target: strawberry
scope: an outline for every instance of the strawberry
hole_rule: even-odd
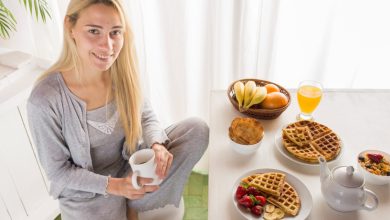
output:
[[[251,186],[247,188],[248,194],[250,194],[254,196],[257,196],[261,194],[261,192],[255,187]]]
[[[251,213],[252,213],[257,216],[260,216],[261,215],[263,210],[262,206],[258,205],[256,205],[251,208]]]
[[[238,201],[239,204],[247,208],[249,208],[253,207],[255,203],[254,200],[255,200],[253,196],[250,196],[246,194],[247,195],[245,195],[240,199]]]
[[[257,199],[257,204],[261,205],[259,206],[264,206],[266,203],[266,198],[263,196],[255,196],[256,201]]]
[[[368,153],[367,156],[369,159],[376,163],[380,163],[382,161],[383,157],[383,155],[379,154],[372,154]]]
[[[236,190],[236,191],[235,195],[237,200],[241,199],[246,193],[247,195],[247,189],[241,185],[239,185]]]

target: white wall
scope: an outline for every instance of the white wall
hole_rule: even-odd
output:
[[[40,19],[38,23],[31,17],[30,12],[22,5],[24,4],[16,0],[3,0],[4,5],[12,12],[16,19],[17,23],[16,27],[17,31],[10,34],[10,39],[5,40],[0,38],[0,47],[18,50],[31,54],[44,59],[53,60],[58,56],[61,47],[62,31],[62,25],[57,25],[62,23],[62,19],[63,15],[59,12],[59,7],[66,7],[68,1],[58,0],[59,5],[53,4],[52,0],[48,1],[51,13],[51,19],[48,19],[44,25]],[[63,14],[66,10],[61,10]]]

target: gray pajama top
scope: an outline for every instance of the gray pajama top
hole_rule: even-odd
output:
[[[89,137],[91,145],[91,158],[95,173],[102,175],[110,175],[114,177],[121,177],[129,167],[127,161],[122,158],[122,149],[124,141],[124,134],[119,119],[114,102],[112,102],[107,105],[93,110],[87,111],[87,125]],[[61,219],[65,220],[82,219],[88,219],[105,220],[109,219],[122,220],[127,220],[126,213],[126,198],[118,196],[106,196],[98,194],[92,198],[84,198],[64,197],[60,196]]]
[[[86,103],[73,94],[66,85],[60,73],[56,72],[49,75],[34,86],[27,103],[27,110],[30,129],[37,151],[40,162],[50,182],[50,193],[55,199],[63,197],[68,198],[92,198],[99,194],[105,194],[108,178],[107,172],[98,164],[94,164],[92,158],[93,155],[98,157],[97,149],[91,148],[90,131],[87,121]],[[165,132],[161,127],[149,103],[145,101],[142,110],[143,147],[149,147],[154,143],[167,143],[169,140]],[[127,156],[124,146],[124,136],[119,141],[121,145],[122,156],[126,161],[129,156]]]

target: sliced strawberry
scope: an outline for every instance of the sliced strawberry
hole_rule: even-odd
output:
[[[263,207],[259,205],[256,205],[251,208],[251,213],[252,213],[257,216],[260,216],[262,214],[263,208]]]
[[[266,203],[266,198],[263,196],[255,196],[255,198],[257,201],[257,202],[260,206],[264,206]]]
[[[368,153],[367,156],[369,159],[376,163],[380,163],[382,161],[383,157],[383,155],[379,154],[372,154]]]
[[[241,199],[246,193],[247,195],[247,189],[241,185],[239,185],[236,190],[236,191],[235,195],[237,200]]]

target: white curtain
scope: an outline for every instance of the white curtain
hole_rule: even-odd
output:
[[[192,115],[208,120],[209,98],[211,89],[226,89],[230,82],[234,79],[246,77],[265,77],[265,74],[258,75],[259,70],[265,73],[268,69],[270,63],[269,56],[272,46],[272,38],[275,28],[275,18],[276,4],[271,1],[247,0],[243,1],[225,0],[190,0],[186,1],[178,0],[163,1],[155,0],[151,1],[133,0],[129,4],[130,13],[137,42],[138,54],[140,58],[142,76],[146,82],[145,89],[146,93],[151,100],[164,123],[168,124]]]
[[[390,70],[390,1],[382,0],[215,0],[125,0],[136,39],[136,44],[145,93],[151,100],[164,126],[191,115],[198,116],[208,120],[209,97],[211,89],[225,89],[234,79],[254,77],[274,81],[288,88],[295,88],[300,80],[311,79],[321,81],[325,88],[389,88],[388,77]],[[45,24],[35,22],[18,1],[4,0],[5,5],[16,15],[18,32],[14,33],[9,40],[0,40],[0,46],[24,51],[46,59],[55,60],[60,51],[62,38],[62,21],[69,0],[48,0],[51,10],[52,18]]]
[[[147,85],[147,91],[165,124],[192,115],[196,115],[208,119],[209,97],[211,89],[226,89],[233,80],[241,78],[259,78],[273,81],[288,88],[295,88],[302,79],[312,79],[322,82],[325,88],[357,88],[390,89],[389,79],[390,67],[390,1],[384,0],[246,0],[146,0],[130,0],[129,9],[138,13],[131,13],[136,37],[142,39],[137,44],[141,61],[143,65],[142,74]]]
[[[330,0],[324,1],[297,0],[293,1],[279,1],[277,30],[275,36],[275,48],[271,60],[270,79],[277,81],[289,87],[296,87],[299,80],[307,78],[315,79],[322,82],[326,88],[390,88],[388,81],[390,70],[390,1],[384,0]]]

